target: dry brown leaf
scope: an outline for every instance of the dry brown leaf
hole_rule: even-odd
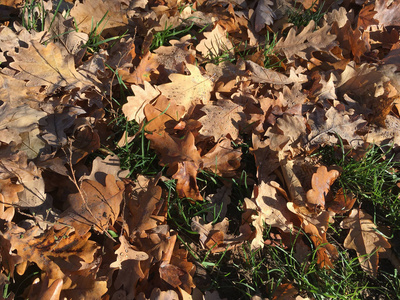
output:
[[[160,65],[162,65],[167,74],[177,73],[184,74],[184,72],[189,70],[186,67],[187,64],[195,64],[195,59],[196,51],[189,47],[193,44],[189,42],[192,36],[188,35],[183,37],[179,40],[172,40],[168,42],[173,46],[162,46],[153,51],[157,54],[157,59]]]
[[[363,143],[363,141],[360,136],[356,134],[357,130],[364,126],[366,122],[360,118],[353,119],[348,113],[339,111],[335,108],[331,107],[325,112],[324,110],[317,107],[313,113],[308,117],[308,124],[311,128],[311,132],[308,136],[307,141],[310,146],[328,144],[332,145],[338,141],[337,134],[342,139],[347,141],[351,145],[355,147]]]
[[[237,171],[240,167],[240,163],[242,152],[238,149],[233,149],[231,143],[231,139],[224,138],[219,140],[216,144],[208,153],[201,157],[202,161],[202,167],[203,169],[211,172],[223,177],[234,177],[237,173]]]
[[[5,103],[0,106],[0,142],[6,143],[8,144],[14,142],[24,149],[27,145],[32,149],[27,153],[30,158],[34,158],[38,155],[45,145],[40,136],[39,124],[42,125],[44,119],[47,115],[45,112],[33,109],[27,106],[12,107],[9,103]]]
[[[89,233],[81,236],[76,233],[70,233],[70,228],[65,228],[60,231],[56,231],[52,228],[40,236],[41,232],[38,227],[34,227],[26,231],[24,230],[11,230],[2,235],[3,238],[10,240],[12,246],[11,250],[18,254],[22,258],[25,263],[20,265],[18,270],[21,275],[25,272],[26,264],[28,261],[36,263],[38,267],[46,273],[49,279],[49,285],[58,279],[64,279],[63,288],[68,288],[71,284],[71,280],[67,278],[72,274],[91,267],[90,263],[94,261],[94,256],[98,248],[96,242],[88,240],[91,234]]]
[[[205,217],[206,222],[210,222],[214,221],[215,215],[216,212],[219,218],[224,219],[226,215],[227,211],[227,207],[231,202],[231,198],[230,198],[232,191],[232,186],[227,186],[225,185],[218,189],[217,190],[215,194],[208,194],[205,200],[209,201],[210,203],[208,207],[213,208],[212,210],[208,211],[206,218]]]
[[[145,56],[141,58],[139,65],[138,65],[133,73],[128,76],[127,75],[126,82],[138,85],[143,85],[145,81],[149,82],[152,80],[151,77],[154,74],[158,74],[159,72],[157,69],[159,65],[159,63],[156,55],[151,53],[152,52],[148,52]]]
[[[200,130],[199,133],[207,137],[214,137],[214,141],[218,141],[221,137],[222,138],[226,137],[226,135],[230,135],[231,139],[235,141],[239,138],[239,133],[240,129],[244,127],[246,118],[243,112],[243,107],[237,104],[230,100],[219,100],[213,104],[208,104],[200,109],[206,114],[198,120],[204,125]]]
[[[150,180],[143,176],[138,176],[137,180],[134,184],[132,183],[127,187],[128,197],[126,204],[126,210],[124,214],[124,218],[127,226],[128,226],[127,231],[131,237],[137,233],[140,234],[144,231],[155,228],[161,223],[160,219],[154,216],[155,209],[161,198],[162,191],[161,187],[157,185],[158,177],[152,180]]]
[[[118,156],[114,155],[109,155],[105,158],[101,160],[101,157],[96,157],[92,163],[92,169],[90,175],[85,175],[80,178],[80,180],[87,180],[96,181],[105,186],[106,180],[106,175],[113,175],[116,180],[121,180],[129,174],[129,170],[122,171],[120,167],[120,160]]]
[[[275,289],[272,300],[288,300],[295,299],[294,295],[295,296],[299,293],[297,289],[290,283],[284,283],[286,284],[281,284]]]
[[[283,74],[273,70],[265,68],[251,61],[247,60],[246,63],[246,67],[251,73],[251,80],[256,83],[261,83],[282,84],[303,83],[308,80],[306,75],[301,74],[297,74],[293,69],[290,69],[289,77]]]
[[[276,17],[274,11],[273,13],[272,7],[274,3],[270,0],[260,0],[255,10],[255,28],[256,32],[258,32],[262,30],[265,26],[266,25],[272,25],[274,18]]]
[[[210,98],[210,93],[213,88],[213,83],[209,78],[205,77],[201,74],[200,70],[197,66],[188,64],[185,66],[190,70],[190,75],[174,74],[169,75],[170,81],[172,82],[157,86],[163,95],[170,99],[174,100],[177,105],[184,106],[186,110],[186,112],[190,112],[190,108],[197,104],[207,104]]]
[[[312,52],[317,51],[328,51],[332,49],[335,45],[335,40],[336,36],[329,33],[330,29],[331,29],[329,25],[326,25],[318,30],[314,31],[315,26],[315,22],[313,20],[298,34],[296,34],[296,29],[292,28],[290,29],[286,39],[282,37],[275,46],[273,50],[283,53],[287,58],[289,62],[293,61],[295,55],[307,60],[311,58]]]
[[[312,179],[312,189],[306,193],[307,201],[307,205],[317,207],[321,209],[325,209],[325,200],[328,193],[332,184],[338,177],[340,173],[336,170],[332,170],[328,172],[327,168],[324,166],[320,166],[317,170],[317,172],[313,174]]]
[[[87,79],[75,69],[75,65],[73,56],[67,53],[64,49],[60,48],[55,44],[50,42],[45,46],[37,42],[32,42],[29,46],[29,48],[20,48],[17,54],[14,50],[9,54],[14,60],[14,62],[10,63],[10,67],[18,72],[15,76],[16,79],[27,80],[27,87],[38,86],[47,86],[48,88],[47,93],[50,94],[61,88],[65,88],[68,90],[75,88],[79,88],[93,86],[93,82]]]
[[[228,52],[231,58],[234,56],[234,48],[231,42],[227,37],[227,32],[221,26],[217,24],[215,28],[210,32],[205,32],[204,34],[205,38],[200,41],[200,43],[196,46],[196,50],[202,53],[202,57],[212,60],[220,56],[224,53],[225,56]]]
[[[122,111],[127,118],[128,121],[135,120],[139,124],[144,120],[145,116],[143,111],[145,106],[150,103],[160,95],[160,92],[156,89],[149,83],[146,81],[144,81],[144,88],[137,85],[131,85],[131,88],[135,96],[127,96],[127,103],[122,106]]]
[[[128,241],[124,236],[120,236],[119,239],[120,243],[121,243],[119,247],[115,252],[117,256],[117,261],[111,264],[110,265],[111,268],[117,268],[121,269],[122,268],[122,264],[127,260],[138,260],[136,261],[146,260],[150,257],[149,256],[146,252],[136,250]]]
[[[374,16],[374,19],[378,20],[380,25],[387,26],[400,26],[400,3],[396,1],[378,0],[375,3],[375,9],[373,9],[377,12]]]
[[[70,11],[70,15],[75,18],[77,27],[80,31],[89,34],[92,30],[97,35],[101,34],[104,36],[108,35],[113,36],[117,36],[124,33],[127,30],[128,20],[126,13],[126,6],[123,1],[115,0],[107,1],[99,0],[85,0],[81,2],[79,0]],[[104,19],[100,25],[96,27],[96,26],[104,17]]]
[[[336,192],[335,198],[328,202],[326,206],[328,210],[333,212],[337,214],[342,214],[347,212],[352,209],[354,204],[356,200],[356,198],[350,191],[349,193],[345,195],[342,188],[341,187],[337,193]]]
[[[194,143],[194,136],[190,131],[183,139],[175,137],[171,137],[169,134],[165,133],[159,135],[153,134],[146,134],[146,138],[151,141],[151,145],[155,150],[161,154],[160,165],[169,165],[168,172],[175,179],[177,179],[176,191],[180,197],[185,197],[190,198],[193,200],[201,200],[203,199],[198,188],[196,176],[200,167],[201,160],[200,155]]]
[[[385,248],[391,248],[390,244],[384,236],[380,234],[376,226],[373,222],[371,216],[359,209],[353,209],[348,217],[341,222],[340,226],[345,229],[350,229],[350,230],[344,242],[344,247],[348,249],[352,249],[356,250],[360,263],[364,271],[373,277],[377,276],[379,257],[379,253],[385,251]]]
[[[79,235],[85,235],[90,229],[92,227],[97,231],[101,233],[108,229],[109,225],[114,223],[119,214],[120,208],[120,204],[123,198],[124,183],[120,181],[117,181],[113,175],[107,175],[105,179],[105,185],[103,185],[97,181],[85,180],[80,184],[80,192],[72,194],[68,197],[71,207],[66,211],[60,215],[60,218],[55,226],[56,229],[60,229],[68,225],[73,226]]]

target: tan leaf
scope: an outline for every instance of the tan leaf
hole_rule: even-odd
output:
[[[45,94],[40,91],[41,87],[27,87],[25,80],[19,80],[13,77],[2,74],[0,74],[0,98],[9,105],[13,107],[28,106],[37,110],[40,104],[40,102],[44,100]]]
[[[122,234],[119,238],[120,243],[121,243],[115,253],[117,256],[117,260],[114,262],[110,264],[110,268],[117,268],[121,269],[127,266],[122,266],[128,261],[132,260],[139,261],[146,260],[150,257],[149,256],[146,252],[136,250],[128,241]]]
[[[284,54],[287,58],[289,62],[292,61],[295,55],[307,60],[311,58],[312,52],[317,51],[328,51],[335,46],[334,39],[335,41],[336,36],[329,33],[330,29],[330,25],[326,25],[318,30],[314,31],[315,26],[315,22],[313,20],[298,34],[296,34],[296,28],[291,28],[286,38],[286,39],[282,37],[278,42],[274,48],[274,50],[278,51]]]
[[[213,84],[210,79],[205,77],[201,74],[200,70],[196,65],[186,65],[190,72],[190,75],[175,74],[171,74],[169,78],[172,82],[158,86],[158,88],[164,96],[175,101],[177,105],[185,106],[186,112],[190,111],[191,107],[197,104],[207,104],[210,98],[210,93],[213,88]]]
[[[380,25],[387,26],[400,26],[400,3],[396,1],[377,0],[375,3],[375,11],[378,12],[374,15],[374,19],[378,20]]]
[[[157,205],[161,198],[162,191],[161,187],[157,185],[158,177],[150,180],[145,177],[140,175],[135,183],[132,183],[127,186],[128,198],[126,204],[126,209],[124,215],[125,221],[128,227],[127,230],[130,236],[134,236],[136,233],[141,234],[144,230],[154,229],[161,221],[153,215]]]
[[[199,44],[196,46],[196,50],[202,53],[203,57],[210,59],[214,59],[218,57],[224,53],[229,53],[230,57],[234,55],[234,48],[231,42],[227,37],[227,32],[221,26],[217,24],[215,28],[210,32],[205,32],[204,34],[205,38],[201,40]]]
[[[108,34],[112,36],[117,36],[125,32],[128,20],[124,6],[123,1],[115,0],[107,1],[99,0],[101,1],[93,0],[83,0],[85,1],[75,3],[74,7],[70,10],[70,15],[75,18],[77,27],[80,31],[88,34],[92,31],[97,35],[101,34],[104,36]],[[96,26],[103,19],[100,25],[96,27]]]
[[[20,134],[31,131],[37,128],[42,121],[40,120],[47,116],[45,112],[30,108],[29,106],[25,106],[13,107],[10,104],[6,103],[0,106],[0,141],[8,144],[13,141],[18,144],[24,143],[24,141]]]
[[[313,174],[312,179],[312,189],[306,193],[307,200],[307,204],[318,207],[324,210],[325,206],[325,200],[328,193],[333,182],[337,179],[339,175],[339,171],[335,170],[332,170],[328,172],[326,166],[320,166],[317,170],[317,172]]]
[[[279,187],[279,183],[272,181],[268,183],[263,182],[258,186],[255,187],[253,194],[253,198],[260,210],[260,216],[261,220],[260,223],[264,223],[269,225],[280,229],[284,232],[291,232],[293,229],[293,225],[292,220],[293,216],[291,212],[287,209],[287,202],[285,198],[278,193],[275,187]]]
[[[105,186],[106,180],[106,175],[113,175],[116,180],[120,180],[128,175],[129,171],[127,170],[122,171],[120,167],[120,160],[118,156],[114,155],[108,155],[105,159],[101,159],[101,157],[96,157],[92,163],[92,169],[90,175],[85,175],[80,178],[80,180],[89,180],[96,181]]]
[[[127,96],[127,103],[122,106],[122,110],[128,121],[135,120],[139,124],[144,120],[145,116],[143,111],[145,106],[150,103],[160,95],[160,92],[156,89],[149,83],[146,81],[144,81],[144,89],[137,85],[131,85],[131,88],[135,96]]]
[[[269,69],[263,67],[251,61],[247,60],[246,63],[246,67],[251,73],[251,80],[256,83],[261,83],[282,84],[303,83],[308,80],[306,75],[300,74],[296,74],[294,70],[290,69],[289,77],[279,72]]]
[[[195,64],[196,51],[189,47],[193,44],[189,42],[192,36],[188,35],[183,37],[179,40],[170,40],[169,43],[173,46],[161,46],[153,52],[157,54],[157,59],[159,63],[166,71],[167,75],[174,73],[184,74],[184,72],[189,70],[186,67],[187,64]]]
[[[108,229],[109,225],[114,223],[119,214],[121,200],[122,202],[124,187],[124,183],[120,181],[116,181],[114,175],[107,175],[105,179],[105,186],[96,181],[89,180],[85,180],[80,184],[80,193],[71,194],[68,198],[71,206],[68,210],[61,214],[60,218],[55,226],[57,230],[67,225],[73,226],[80,235],[86,234],[92,226],[97,231],[101,233]]]
[[[379,253],[385,251],[385,248],[391,248],[391,246],[385,237],[380,234],[377,230],[377,226],[373,222],[371,216],[358,209],[353,209],[348,217],[341,222],[340,226],[345,229],[350,229],[350,230],[344,242],[344,247],[348,249],[352,249],[356,250],[360,263],[365,272],[374,277],[377,276],[379,257]]]
[[[10,67],[19,72],[14,77],[18,79],[27,80],[27,86],[48,86],[48,90],[47,93],[53,93],[58,89],[63,87],[69,90],[77,87],[92,86],[92,82],[89,81],[76,70],[73,56],[69,54],[64,50],[60,48],[55,44],[50,42],[45,46],[37,42],[32,42],[28,48],[20,48],[18,53],[14,52],[10,53],[14,60],[14,62],[10,63]]]
[[[214,141],[218,141],[219,139],[224,137],[228,134],[231,136],[232,140],[237,140],[239,137],[239,130],[244,127],[244,123],[246,119],[243,112],[243,107],[234,103],[233,101],[229,100],[218,100],[214,105],[210,104],[204,106],[200,109],[206,114],[198,120],[204,125],[199,132],[203,135],[207,137],[214,137]]]

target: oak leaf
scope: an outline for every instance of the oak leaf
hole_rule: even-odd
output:
[[[214,137],[214,140],[217,141],[221,138],[225,137],[228,133],[231,136],[232,140],[237,140],[239,137],[239,133],[240,129],[244,127],[244,125],[246,118],[243,112],[243,107],[237,104],[230,100],[219,100],[214,104],[208,104],[200,109],[206,114],[198,120],[204,125],[199,132],[203,135],[207,137]]]
[[[148,52],[140,61],[139,65],[138,65],[133,73],[126,77],[126,82],[138,85],[142,85],[146,81],[150,82],[152,74],[158,74],[159,72],[157,69],[159,65],[159,63],[156,55],[150,52]]]
[[[297,74],[292,67],[289,71],[289,76],[273,70],[265,68],[251,61],[247,60],[246,63],[246,67],[251,73],[251,80],[256,83],[261,83],[282,84],[303,83],[308,80],[306,75],[301,74]]]
[[[307,137],[309,145],[333,144],[337,142],[337,135],[348,142],[350,145],[355,146],[359,145],[363,143],[361,137],[356,134],[356,131],[366,123],[363,119],[359,118],[354,120],[345,112],[341,112],[331,106],[326,112],[318,108],[309,116],[308,123],[311,129],[311,133]]]
[[[15,78],[28,81],[27,84],[28,87],[35,86],[48,86],[48,90],[47,93],[50,94],[63,87],[68,90],[85,87],[94,85],[76,70],[73,56],[67,53],[64,49],[60,48],[55,44],[50,42],[45,46],[37,42],[32,42],[28,48],[20,48],[17,54],[14,50],[9,54],[14,60],[14,62],[10,63],[10,67],[18,72],[15,76]]]
[[[126,9],[123,1],[115,0],[110,1],[84,0],[84,1],[75,3],[74,7],[70,10],[70,15],[75,18],[77,27],[80,31],[88,34],[92,32],[96,35],[106,35],[117,36],[125,32],[128,24],[128,19],[126,13]]]
[[[320,207],[318,208],[325,209],[325,200],[328,193],[333,182],[337,179],[339,175],[339,171],[335,170],[330,170],[329,173],[325,166],[320,166],[317,170],[317,172],[313,174],[312,179],[312,189],[306,193],[307,200],[307,204],[313,206]]]
[[[296,34],[296,28],[291,28],[286,38],[286,39],[282,37],[275,46],[273,49],[284,54],[287,58],[289,62],[293,60],[294,56],[296,55],[306,60],[309,60],[313,51],[328,51],[332,49],[335,45],[335,40],[336,36],[329,33],[330,29],[331,29],[329,25],[326,25],[318,30],[314,31],[315,26],[315,22],[313,20],[298,34]]]
[[[344,247],[348,249],[352,249],[356,250],[360,264],[365,272],[374,277],[377,276],[379,257],[379,253],[385,251],[385,248],[391,248],[391,246],[387,239],[377,231],[377,226],[373,223],[372,218],[369,214],[365,213],[360,209],[353,209],[348,217],[341,222],[340,226],[345,229],[350,229],[350,230],[344,242]]]
[[[231,140],[226,138],[221,138],[216,144],[210,151],[201,157],[202,161],[202,169],[209,171],[223,177],[234,177],[240,167],[240,163],[242,152],[238,149],[234,149],[231,144]]]
[[[231,42],[227,37],[227,33],[218,23],[215,28],[210,32],[205,32],[204,34],[205,38],[201,40],[199,44],[196,46],[196,50],[202,53],[203,57],[209,58],[210,60],[218,58],[222,54],[228,53],[232,57],[234,54],[234,48]]]
[[[1,236],[11,241],[11,249],[23,259],[23,263],[18,269],[21,275],[25,272],[26,264],[28,261],[36,263],[40,269],[47,273],[49,280],[49,285],[58,279],[64,279],[64,288],[68,288],[72,283],[68,278],[72,274],[80,271],[86,267],[91,268],[90,263],[94,262],[94,256],[98,248],[96,242],[88,240],[91,234],[89,233],[81,236],[76,233],[70,233],[70,228],[65,228],[57,232],[53,228],[41,235],[41,231],[38,227],[34,227],[26,231],[24,230],[9,230]]]
[[[162,190],[160,186],[157,185],[158,177],[151,180],[145,177],[140,175],[135,183],[131,183],[127,188],[128,196],[126,202],[126,209],[124,214],[124,218],[127,226],[127,231],[131,237],[137,233],[140,235],[144,231],[153,229],[162,222],[160,219],[153,215],[157,205],[161,199]]]
[[[332,200],[328,202],[326,206],[328,210],[333,212],[337,214],[342,214],[347,212],[352,209],[354,204],[356,200],[356,197],[350,192],[346,194],[345,195],[342,188],[340,188],[337,192],[335,196]]]
[[[170,99],[173,99],[177,105],[185,106],[186,112],[190,112],[190,108],[197,104],[207,104],[211,96],[210,94],[213,88],[213,83],[209,78],[205,77],[201,74],[200,70],[197,66],[188,64],[185,66],[190,70],[190,75],[174,74],[168,75],[171,82],[157,86],[163,95]]]
[[[187,64],[195,64],[195,59],[196,51],[190,48],[191,44],[189,41],[192,37],[189,35],[183,37],[179,40],[170,40],[169,42],[172,46],[161,46],[153,52],[157,54],[157,59],[160,65],[162,65],[167,74],[177,73],[184,74],[185,71],[189,71],[186,67]]]
[[[131,88],[135,96],[127,96],[127,103],[122,106],[122,111],[127,118],[128,121],[135,120],[139,124],[144,120],[145,116],[143,111],[145,106],[150,103],[160,95],[160,92],[156,89],[149,83],[146,81],[144,81],[144,88],[137,85],[132,84]]]
[[[396,1],[378,0],[375,3],[375,9],[373,9],[377,12],[374,16],[374,19],[378,20],[380,25],[387,26],[400,26],[400,3]]]
[[[257,32],[261,31],[264,27],[266,25],[272,25],[275,15],[272,9],[272,7],[274,3],[270,0],[259,0],[258,3],[257,7],[255,10],[255,28],[256,32]]]
[[[120,208],[120,204],[123,198],[124,183],[120,181],[117,181],[113,175],[107,175],[105,179],[105,185],[103,185],[97,181],[85,180],[80,184],[80,192],[72,194],[68,197],[71,207],[66,211],[60,215],[60,218],[55,226],[57,230],[67,225],[70,225],[74,227],[79,235],[85,235],[90,229],[92,227],[97,231],[101,233],[108,229],[110,223],[113,224],[119,215]]]

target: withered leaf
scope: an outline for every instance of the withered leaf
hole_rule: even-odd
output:
[[[286,39],[282,37],[275,46],[274,49],[284,54],[287,58],[289,62],[293,60],[295,55],[296,55],[304,59],[311,59],[311,53],[315,51],[328,51],[334,47],[335,43],[334,41],[336,37],[335,35],[329,33],[330,29],[330,25],[326,25],[318,30],[314,31],[315,26],[315,22],[312,20],[298,35],[295,28],[290,29]]]
[[[114,223],[119,214],[120,208],[120,204],[123,198],[124,183],[120,181],[116,181],[114,175],[107,175],[105,179],[105,186],[96,181],[88,180],[84,180],[81,184],[79,193],[72,194],[68,197],[71,206],[68,210],[61,214],[60,218],[55,226],[57,230],[69,225],[74,227],[79,235],[85,235],[90,229],[92,227],[97,231],[101,233],[108,229],[109,225]]]
[[[350,230],[344,242],[344,247],[348,249],[352,249],[356,250],[360,263],[364,271],[370,275],[376,277],[378,268],[379,257],[379,253],[385,251],[385,248],[391,248],[391,246],[387,239],[377,231],[377,227],[373,222],[371,216],[359,209],[353,209],[348,217],[341,222],[341,227],[345,229],[350,229]]]
[[[88,80],[76,70],[73,56],[67,53],[66,50],[60,48],[55,44],[50,42],[45,46],[37,42],[32,42],[29,46],[29,48],[20,48],[19,52],[10,53],[14,60],[9,66],[19,72],[15,76],[16,79],[28,80],[27,86],[47,86],[49,94],[54,92],[58,89],[63,87],[69,90],[77,87],[81,88],[85,86],[93,86],[92,82]]]
[[[172,82],[157,86],[163,95],[170,99],[173,99],[176,103],[178,105],[184,106],[187,113],[190,108],[196,104],[207,104],[210,98],[210,93],[213,88],[213,83],[209,78],[205,77],[201,74],[200,70],[197,66],[188,64],[185,66],[190,70],[190,75],[174,74],[169,75],[170,81]]]
[[[328,171],[325,166],[320,166],[317,170],[317,172],[313,174],[312,179],[312,189],[306,193],[307,200],[307,204],[320,207],[321,209],[325,209],[325,198],[327,195],[333,182],[337,179],[339,175],[339,171],[335,170]]]

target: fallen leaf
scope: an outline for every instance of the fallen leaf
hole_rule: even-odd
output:
[[[14,60],[10,65],[10,67],[19,72],[14,76],[16,79],[27,80],[27,87],[38,86],[47,86],[48,88],[47,93],[50,94],[61,88],[65,88],[68,90],[75,88],[80,88],[89,86],[93,86],[93,82],[89,81],[75,69],[75,65],[73,56],[67,53],[64,49],[60,48],[55,44],[50,42],[45,46],[37,42],[32,42],[29,46],[29,48],[20,48],[18,53],[14,52],[10,53]]]
[[[81,183],[79,193],[72,194],[68,197],[71,207],[59,216],[60,218],[55,226],[57,230],[69,225],[75,228],[75,229],[79,235],[85,235],[90,229],[92,227],[97,231],[101,233],[108,229],[109,225],[114,223],[119,214],[121,200],[122,202],[124,187],[124,183],[120,181],[116,181],[114,175],[107,175],[105,179],[105,185],[103,185],[97,181],[85,180]]]
[[[137,85],[131,85],[131,88],[135,96],[127,96],[127,103],[122,106],[122,111],[127,118],[128,121],[135,120],[139,124],[144,120],[145,116],[143,111],[145,106],[149,104],[159,96],[160,92],[156,89],[149,83],[146,81],[144,81],[144,89]]]
[[[225,137],[228,133],[233,140],[237,140],[239,137],[239,133],[240,129],[244,127],[246,119],[243,112],[243,108],[239,105],[230,100],[219,100],[213,104],[208,104],[200,109],[206,114],[198,120],[204,125],[199,132],[203,135],[207,137],[214,137],[214,141],[217,141],[221,138]]]
[[[317,170],[317,172],[313,174],[312,179],[312,189],[306,193],[307,200],[307,204],[313,206],[319,207],[321,209],[325,209],[325,200],[331,186],[335,180],[339,177],[340,173],[336,170],[332,170],[328,172],[326,166],[320,166]]]
[[[190,75],[174,74],[168,75],[171,82],[157,86],[163,95],[170,99],[173,99],[177,105],[185,107],[186,112],[190,112],[190,110],[194,105],[199,104],[207,104],[210,98],[210,93],[213,88],[213,83],[209,78],[205,77],[201,74],[200,70],[197,66],[188,64],[185,66],[190,70]]]
[[[266,25],[272,25],[274,18],[276,17],[272,9],[272,7],[274,3],[270,0],[262,0],[258,1],[258,4],[255,10],[255,28],[256,32],[258,32],[262,30],[265,26]]]
[[[325,25],[325,26],[319,29],[314,31],[315,23],[312,19],[309,24],[297,35],[295,27],[290,29],[286,39],[282,37],[277,43],[274,48],[275,51],[279,52],[284,54],[290,63],[294,59],[295,55],[307,60],[311,58],[312,52],[317,51],[328,51],[332,49],[335,45],[334,41],[336,37],[335,35],[329,33],[330,29],[331,29],[329,25]]]
[[[205,32],[204,34],[205,38],[201,40],[199,44],[196,46],[196,50],[202,53],[203,57],[210,59],[208,60],[218,59],[222,54],[226,55],[228,53],[230,57],[234,57],[234,47],[231,42],[227,37],[227,32],[221,26],[217,24],[214,29],[210,32]]]
[[[356,250],[359,261],[364,271],[373,277],[377,276],[379,257],[379,253],[385,251],[385,248],[391,248],[390,244],[384,236],[380,234],[372,220],[371,216],[359,209],[353,209],[348,217],[341,222],[340,226],[344,229],[350,229],[348,234],[344,242],[344,248]]]

